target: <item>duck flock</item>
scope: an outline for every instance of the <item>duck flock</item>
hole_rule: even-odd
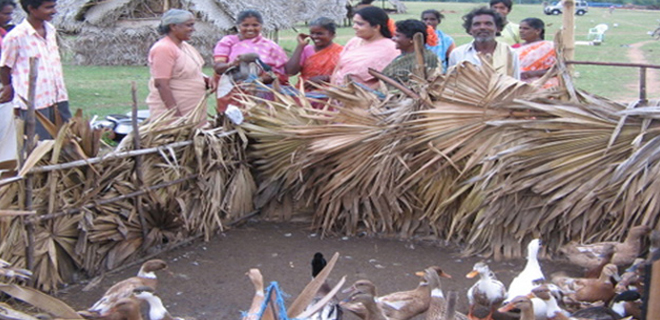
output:
[[[467,294],[469,306],[464,314],[456,310],[457,291],[442,292],[441,278],[452,278],[436,265],[415,274],[421,278],[418,286],[411,290],[379,295],[375,284],[367,279],[358,280],[342,291],[349,296],[340,302],[335,295],[343,284],[343,280],[332,289],[324,280],[334,265],[337,253],[328,265],[321,253],[316,253],[312,261],[312,276],[316,277],[301,294],[309,295],[309,299],[296,299],[293,304],[303,301],[309,305],[295,316],[287,315],[269,297],[264,289],[263,278],[259,269],[250,269],[246,274],[254,286],[255,291],[253,300],[247,311],[243,313],[242,320],[275,319],[312,319],[327,320],[340,319],[349,313],[366,320],[398,320],[417,319],[438,320],[487,319],[556,320],[571,319],[641,319],[642,301],[644,290],[644,270],[652,255],[660,255],[660,231],[653,231],[647,226],[632,227],[624,242],[602,242],[584,245],[572,242],[558,250],[571,262],[585,269],[584,277],[570,277],[561,272],[546,276],[538,259],[538,254],[542,244],[540,239],[534,239],[527,245],[527,261],[525,267],[507,286],[496,278],[485,262],[478,262],[465,277],[478,278]],[[165,320],[176,319],[166,309],[161,299],[156,293],[157,279],[156,272],[168,268],[164,261],[156,259],[144,262],[137,276],[115,283],[89,310],[79,312],[84,318],[122,320],[142,320],[141,305],[146,303],[149,307],[148,320]],[[643,238],[650,233],[651,245],[647,259],[640,258]]]

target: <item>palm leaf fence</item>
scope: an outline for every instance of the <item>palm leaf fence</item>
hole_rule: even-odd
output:
[[[566,89],[550,91],[497,74],[485,60],[482,69],[470,64],[460,64],[447,76],[437,76],[428,80],[417,77],[406,87],[400,87],[401,94],[391,94],[382,99],[358,86],[326,89],[330,101],[318,101],[276,94],[274,102],[244,96],[249,121],[241,127],[252,140],[247,152],[258,173],[258,207],[280,206],[282,212],[304,208],[312,210],[312,227],[321,230],[323,235],[354,235],[363,232],[407,238],[424,237],[454,241],[464,244],[464,255],[478,254],[498,259],[522,256],[529,240],[540,236],[548,246],[548,254],[572,239],[584,242],[624,238],[631,226],[643,224],[657,228],[660,209],[660,147],[660,103],[624,105],[574,89],[563,63],[559,63],[552,75],[559,74]],[[274,213],[271,218],[290,218],[287,214]],[[374,71],[373,76],[388,80]]]
[[[72,281],[74,274],[94,275],[137,259],[155,249],[167,247],[201,235],[208,240],[215,231],[222,229],[225,222],[235,220],[252,211],[252,197],[255,187],[245,159],[244,150],[247,142],[227,123],[201,126],[206,116],[205,98],[191,115],[176,120],[168,113],[140,126],[135,140],[132,133],[111,152],[101,147],[102,131],[90,128],[89,121],[79,112],[68,123],[48,125],[55,139],[42,141],[29,156],[20,170],[19,176],[31,178],[32,208],[26,208],[26,179],[14,179],[13,183],[0,184],[0,207],[4,215],[0,222],[0,257],[19,267],[26,267],[32,258],[33,279],[38,289],[53,292],[60,284]]]

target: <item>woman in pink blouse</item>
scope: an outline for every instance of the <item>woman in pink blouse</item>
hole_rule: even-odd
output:
[[[214,50],[214,69],[217,75],[222,75],[231,68],[238,67],[241,61],[241,56],[254,55],[258,55],[260,61],[267,65],[271,72],[264,72],[260,74],[258,80],[265,84],[271,84],[277,76],[282,85],[288,85],[288,76],[285,70],[285,65],[288,60],[286,53],[279,45],[261,35],[263,20],[262,16],[257,10],[244,10],[237,15],[237,22],[238,34],[224,36],[217,44]],[[218,99],[218,111],[222,112],[226,109],[226,105],[232,100],[232,93]]]
[[[202,69],[204,62],[203,58],[195,48],[186,42],[194,31],[195,20],[193,14],[186,10],[170,9],[163,15],[159,29],[159,33],[166,35],[151,47],[148,58],[151,76],[149,83],[149,94],[146,101],[149,107],[151,118],[156,117],[169,110],[174,110],[174,116],[184,116],[193,110],[203,99],[207,88],[214,86],[214,82],[202,73]]]

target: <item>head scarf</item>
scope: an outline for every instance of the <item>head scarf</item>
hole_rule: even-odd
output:
[[[193,14],[187,10],[175,9],[171,9],[164,13],[161,19],[160,26],[165,27],[174,24],[178,24],[183,23],[189,20],[194,18]]]

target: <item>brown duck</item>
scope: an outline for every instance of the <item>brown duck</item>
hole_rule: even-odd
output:
[[[88,311],[94,313],[101,315],[105,315],[120,299],[131,297],[134,289],[143,286],[147,286],[153,288],[157,287],[157,279],[155,271],[166,269],[167,265],[165,261],[158,259],[154,259],[146,262],[142,265],[137,275],[137,276],[120,281],[107,290],[101,299],[96,302]]]
[[[650,227],[643,225],[639,225],[631,228],[627,236],[623,242],[604,242],[582,245],[575,242],[570,242],[558,250],[565,255],[571,263],[590,269],[597,267],[603,260],[611,246],[615,249],[610,262],[620,267],[628,267],[639,256],[641,249],[641,239],[651,231]]]

